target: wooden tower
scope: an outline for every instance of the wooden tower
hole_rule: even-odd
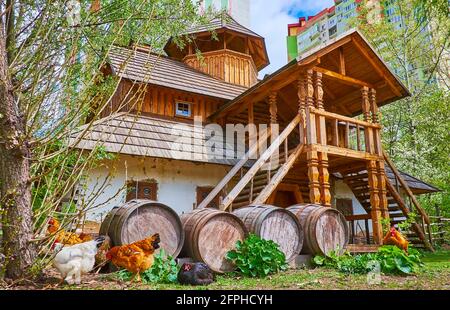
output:
[[[171,39],[167,44],[165,48],[166,53],[171,57],[184,62],[188,65],[198,70],[229,83],[250,87],[256,84],[258,72],[269,64],[264,38],[243,26],[238,23],[228,15],[225,15],[223,19],[216,19],[212,21],[210,25],[192,28],[185,35],[191,38],[191,42],[181,51]],[[201,58],[196,54],[199,50],[201,53]]]

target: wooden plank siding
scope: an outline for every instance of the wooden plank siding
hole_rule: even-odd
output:
[[[197,115],[204,122],[224,101],[218,99],[163,87],[159,86],[134,83],[129,80],[123,79],[120,83],[118,90],[111,100],[111,102],[101,114],[100,117],[105,117],[115,113],[121,112],[142,113],[146,115],[161,116],[171,118],[174,120],[185,120],[192,121]],[[191,117],[175,116],[175,103],[178,101],[191,103]]]
[[[244,86],[249,87],[253,85],[257,82],[257,70],[252,58],[248,55],[234,51],[228,50],[221,50],[217,51],[202,53],[202,59],[198,59],[197,55],[189,55],[185,57],[183,61],[188,65],[195,69],[227,82]]]

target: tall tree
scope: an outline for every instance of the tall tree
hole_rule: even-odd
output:
[[[449,159],[450,131],[450,99],[449,92],[450,72],[447,67],[450,56],[449,42],[450,22],[448,18],[448,0],[421,1],[396,0],[394,1],[381,1],[381,15],[375,19],[367,17],[372,16],[374,7],[366,4],[362,6],[360,18],[355,19],[355,23],[364,33],[411,92],[411,96],[382,108],[383,138],[384,146],[401,169],[440,187],[444,191],[430,200],[423,199],[427,208],[437,202],[446,212],[450,212],[450,167]]]
[[[2,0],[0,4],[0,185],[0,212],[2,216],[3,250],[6,257],[6,276],[13,279],[23,278],[36,268],[43,243],[39,233],[44,230],[44,219],[61,204],[62,200],[91,164],[93,158],[101,158],[105,154],[99,148],[90,153],[79,153],[75,148],[77,141],[69,145],[69,135],[82,124],[87,124],[86,131],[108,103],[120,80],[106,77],[101,73],[107,60],[107,53],[113,44],[130,45],[148,44],[153,52],[160,52],[166,41],[171,35],[181,47],[186,43],[179,35],[193,24],[207,22],[208,15],[198,16],[199,2],[188,0],[32,0]]]

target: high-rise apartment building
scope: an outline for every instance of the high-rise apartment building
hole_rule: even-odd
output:
[[[206,9],[212,7],[218,10],[224,10],[228,12],[237,22],[248,28],[251,26],[250,15],[250,0],[203,0],[203,8]]]
[[[353,27],[350,21],[359,14],[361,4],[363,0],[334,0],[335,5],[329,8],[326,8],[314,16],[300,17],[298,23],[288,25],[288,35],[287,40],[288,60],[290,61],[296,57],[312,49],[333,39]],[[368,22],[376,22],[376,19],[385,18],[387,22],[391,23],[396,27],[403,27],[401,17],[398,13],[398,8],[394,5],[396,0],[367,0],[368,18]],[[450,83],[447,72],[450,65],[450,53],[445,49],[442,54],[438,72],[434,76],[430,82],[436,82],[441,88],[447,88]],[[411,72],[418,80],[424,80],[428,79],[427,74],[421,69],[415,69]],[[432,25],[424,29],[427,33],[426,39],[432,44]],[[401,75],[394,67],[393,72]],[[410,68],[415,68],[412,63]]]
[[[363,0],[335,0],[335,6],[323,10],[316,15],[307,17],[299,17],[299,23],[288,25],[288,36],[287,40],[288,50],[288,58],[290,60],[307,51],[315,47],[332,39],[351,28],[349,21],[354,17],[358,15],[358,6]],[[396,13],[392,5],[395,0],[391,0],[384,3],[383,8],[378,0],[371,0],[366,3],[369,7],[369,19],[374,20],[380,17],[382,12],[386,19],[400,27],[401,23],[400,18]]]

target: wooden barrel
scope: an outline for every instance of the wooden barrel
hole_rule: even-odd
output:
[[[100,235],[108,235],[111,239],[113,246],[128,244],[144,239],[158,232],[161,240],[160,247],[170,256],[177,257],[181,250],[184,242],[184,233],[181,221],[176,212],[169,207],[161,203],[148,200],[132,200],[119,207],[116,207],[111,210],[102,223],[100,230]]]
[[[314,204],[298,204],[288,208],[299,220],[303,228],[304,234],[304,245],[302,253],[307,254],[327,255],[330,251],[338,249],[343,250],[346,245],[347,245],[349,236],[348,227],[344,216],[337,210],[333,208]]]
[[[197,261],[203,262],[209,266],[214,272],[222,273],[232,271],[236,268],[230,261],[225,258],[227,252],[234,249],[237,241],[239,240],[243,241],[247,235],[247,230],[241,220],[232,214],[214,209],[204,208],[206,209],[198,209],[186,214],[181,215],[181,219],[186,236],[183,249],[183,253]]]
[[[297,218],[290,212],[284,209],[270,205],[254,205],[235,210],[233,213],[243,221],[248,230],[263,239],[272,240],[280,246],[280,250],[285,254],[287,262],[290,262],[296,258],[301,252],[303,244],[303,230]]]

